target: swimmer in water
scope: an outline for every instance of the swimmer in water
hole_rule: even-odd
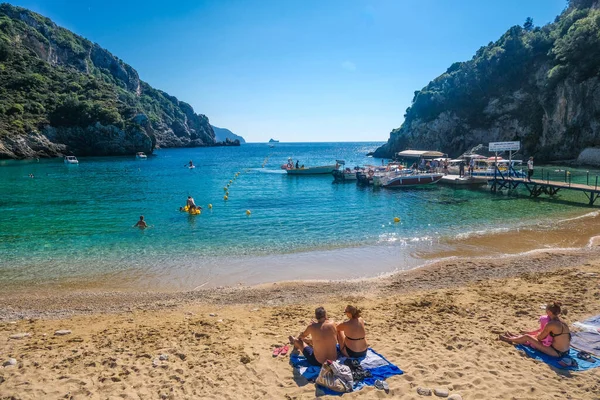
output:
[[[147,223],[144,221],[144,217],[143,214],[134,226],[135,227],[139,227],[140,229],[144,229],[148,227]]]

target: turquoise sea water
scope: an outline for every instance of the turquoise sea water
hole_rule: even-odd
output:
[[[557,201],[534,201],[525,196],[493,196],[486,190],[477,191],[433,185],[429,187],[395,191],[358,187],[354,184],[333,184],[331,176],[310,177],[288,176],[279,167],[290,157],[307,166],[334,164],[336,159],[345,159],[348,165],[381,164],[381,160],[365,157],[381,143],[341,143],[293,144],[279,143],[273,148],[261,143],[232,147],[159,150],[146,161],[128,157],[80,158],[80,165],[66,165],[59,159],[32,161],[5,161],[0,163],[0,285],[42,285],[47,283],[88,281],[106,287],[144,289],[191,289],[205,285],[269,282],[285,279],[332,279],[364,277],[420,264],[415,254],[424,247],[434,246],[442,239],[475,232],[488,232],[534,224],[548,224],[550,217],[588,213],[583,194],[561,193]],[[193,216],[178,211],[190,194],[205,209],[201,215]],[[133,227],[141,214],[152,227],[144,231]],[[229,201],[223,201],[224,188],[230,180]],[[190,158],[194,161],[195,169],[185,167]],[[546,167],[558,176],[560,167]],[[396,216],[402,219],[400,223],[392,222]]]

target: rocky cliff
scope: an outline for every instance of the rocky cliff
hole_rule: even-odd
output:
[[[404,122],[400,128],[393,130],[387,143],[375,151],[375,156],[392,157],[394,153],[408,148],[435,149],[456,156],[480,143],[521,140],[524,155],[534,155],[538,161],[573,159],[585,148],[600,146],[600,13],[598,1],[588,0],[570,0],[565,10],[554,22],[543,27],[534,27],[531,23],[513,27],[497,41],[479,49],[471,60],[454,64],[443,74],[415,93],[411,106],[407,109]]]
[[[22,8],[0,4],[0,158],[54,157],[66,154],[87,155],[131,155],[138,151],[151,153],[155,147],[185,147],[214,145],[216,140],[207,116],[196,114],[191,106],[141,81],[136,70],[101,47],[57,25],[47,18]]]

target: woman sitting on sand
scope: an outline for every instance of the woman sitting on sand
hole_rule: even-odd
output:
[[[360,317],[361,311],[354,306],[348,305],[345,310],[345,313],[349,320],[338,325],[337,324],[338,342],[342,353],[348,357],[353,358],[360,358],[365,357],[368,346],[365,336],[364,320]]]
[[[520,344],[528,344],[535,349],[548,355],[559,358],[563,358],[569,354],[571,335],[568,325],[559,319],[561,312],[561,302],[554,302],[546,306],[546,313],[550,320],[536,337],[529,334],[521,335],[515,335],[508,332],[503,336],[499,336],[499,339],[509,343]],[[543,343],[548,336],[552,337],[552,342],[549,346]]]

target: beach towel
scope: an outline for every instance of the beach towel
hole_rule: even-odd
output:
[[[369,348],[365,357],[359,360],[363,369],[370,371],[372,376],[358,382],[354,382],[353,391],[359,390],[366,385],[373,386],[376,380],[384,380],[391,376],[403,374],[403,371],[391,363],[380,354]],[[300,375],[309,381],[313,381],[318,377],[321,367],[311,366],[302,354],[292,354],[290,357],[290,363],[293,367],[296,374]],[[333,392],[323,387],[324,394],[337,395],[341,393]],[[337,359],[342,363],[346,360],[346,357],[341,357]]]
[[[594,332],[590,332],[586,331],[584,332],[576,332],[572,333],[571,345],[574,349],[585,351],[597,357],[600,357],[600,333]]]
[[[600,329],[600,315],[597,315],[580,322],[575,322],[573,325],[582,329],[593,332],[598,332],[598,329]]]
[[[516,349],[523,351],[530,357],[534,359],[545,363],[555,368],[573,371],[583,371],[595,368],[600,367],[600,358],[593,357],[588,361],[577,358],[578,350],[571,348],[569,354],[570,357],[577,361],[577,366],[569,367],[564,367],[559,364],[560,359],[555,357],[550,356],[540,352],[530,347],[522,345],[517,345]]]

